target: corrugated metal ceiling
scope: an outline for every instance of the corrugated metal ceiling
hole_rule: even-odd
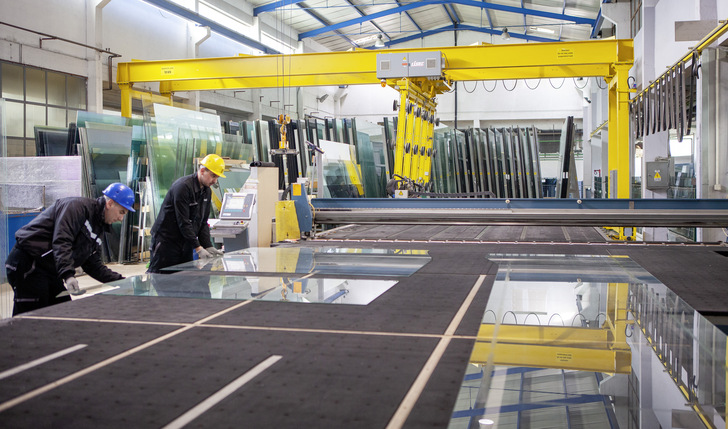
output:
[[[298,32],[301,40],[310,38],[331,50],[340,51],[356,47],[365,48],[372,47],[380,34],[386,45],[390,46],[425,36],[455,29],[475,31],[499,36],[506,27],[512,38],[530,41],[569,41],[590,39],[600,19],[600,0],[459,0],[453,1],[431,0],[412,1],[400,0],[281,0],[275,1],[247,0],[254,8],[256,15],[271,14]]]

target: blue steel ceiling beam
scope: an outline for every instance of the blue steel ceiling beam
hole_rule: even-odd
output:
[[[412,17],[409,13],[405,11],[404,14],[407,16],[418,31],[422,31],[422,29]],[[395,0],[395,3],[399,6],[401,6],[401,4],[399,0]]]
[[[319,22],[325,26],[330,26],[330,24],[325,20],[317,14],[305,7],[299,4],[303,2],[296,2],[297,6]],[[342,34],[337,30],[333,30],[336,34],[343,38],[353,46],[359,49],[359,45],[352,40],[348,37]],[[299,41],[304,39],[299,36]]]
[[[456,24],[460,24],[461,22],[461,20],[457,12],[452,4],[447,4],[446,7],[448,7],[451,12]]]
[[[253,9],[253,16],[258,16],[260,13],[273,11],[278,8],[303,2],[304,0],[282,0],[259,6]]]
[[[592,27],[590,38],[595,38],[599,31],[603,21],[602,11],[601,4],[596,18]],[[601,3],[607,3],[607,1],[606,0]]]
[[[389,15],[400,13],[424,6],[452,3],[467,6],[477,7],[508,12],[535,16],[583,24],[594,25],[594,20],[589,18],[577,17],[568,15],[537,10],[482,2],[473,0],[422,0],[422,1],[405,4],[404,5],[358,18],[341,22],[318,29],[305,32],[299,34],[299,40],[309,37],[313,37],[317,35],[345,27],[359,24],[363,22]]]
[[[359,15],[363,17],[367,16],[364,12],[360,10],[358,5],[356,5],[350,0],[345,0],[348,4],[352,6],[357,11]],[[388,38],[386,39],[391,39],[389,35],[380,27],[372,20],[369,22],[382,34]]]
[[[502,34],[502,30],[496,30],[489,28],[478,27],[460,24],[458,25],[453,24],[443,27],[427,31],[417,33],[413,35],[395,39],[385,42],[385,46],[392,46],[392,45],[422,38],[436,34],[449,31],[460,31],[464,30],[484,33],[498,36]],[[559,40],[545,38],[531,35],[527,35],[518,33],[509,32],[511,37],[529,41],[544,42],[556,42]]]
[[[492,30],[493,28],[493,24],[491,19],[490,12],[487,8],[484,8],[480,10],[483,11],[484,11],[489,24],[489,26]],[[484,3],[486,3],[486,0],[483,0]],[[482,22],[482,19],[481,20]]]
[[[563,25],[561,26],[559,26],[559,36],[558,38],[561,42],[563,30]],[[567,0],[564,0],[562,8],[562,13],[566,14],[565,13],[565,11],[567,4]]]
[[[197,13],[166,0],[142,0],[148,3],[200,25],[209,27],[211,31],[226,37],[232,40],[242,44],[261,51],[267,54],[280,54],[280,52],[267,46],[256,40],[249,38],[218,23],[200,15]]]
[[[528,33],[527,18],[526,14],[523,14],[523,21],[524,31],[523,33],[527,35]],[[521,8],[525,9],[524,4],[524,0],[521,0]],[[563,12],[562,13],[563,15]]]
[[[451,14],[451,13],[447,6],[449,6],[446,4],[442,5],[442,6],[451,22],[452,26],[456,24],[455,20]]]

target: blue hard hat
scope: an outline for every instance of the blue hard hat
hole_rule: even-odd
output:
[[[103,194],[122,206],[123,207],[131,212],[136,212],[133,208],[135,200],[134,192],[130,188],[123,184],[117,182],[109,185],[103,192]]]

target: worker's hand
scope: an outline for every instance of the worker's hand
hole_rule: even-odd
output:
[[[205,259],[212,258],[212,255],[204,248],[200,246],[196,249],[195,249],[197,253],[199,259],[201,260]]]
[[[223,251],[218,249],[214,247],[209,247],[204,250],[207,250],[213,257],[217,256],[221,256],[223,255]]]
[[[84,289],[80,289],[78,282],[78,280],[74,277],[70,277],[64,281],[64,285],[65,287],[71,295],[81,295],[85,293],[86,292]]]

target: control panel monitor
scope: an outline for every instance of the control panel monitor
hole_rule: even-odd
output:
[[[239,219],[250,220],[252,215],[252,211],[255,200],[255,194],[231,194],[229,193],[224,195],[223,203],[220,214],[220,219]]]

